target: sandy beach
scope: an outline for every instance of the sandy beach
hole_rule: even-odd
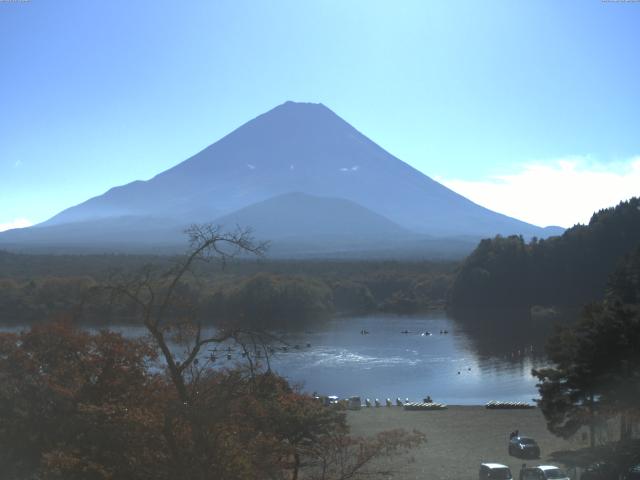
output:
[[[544,418],[539,409],[521,410],[488,410],[481,406],[451,406],[445,411],[405,411],[400,407],[363,408],[359,411],[349,411],[347,418],[354,435],[369,435],[392,428],[417,429],[426,435],[427,443],[411,452],[407,458],[397,463],[397,472],[387,477],[396,480],[422,479],[431,480],[464,480],[477,479],[480,462],[495,462],[509,465],[516,479],[522,462],[532,466],[550,462],[548,455],[555,450],[575,449],[582,446],[578,440],[566,441],[554,436],[547,431]],[[530,436],[536,439],[541,449],[541,459],[525,460],[507,455],[509,432],[519,429],[521,435]]]

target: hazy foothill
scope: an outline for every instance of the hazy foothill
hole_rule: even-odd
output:
[[[446,466],[453,441],[443,429],[447,421],[474,424],[475,443],[482,445],[482,430],[497,438],[514,423],[538,433],[543,415],[549,431],[536,435],[546,439],[544,457],[574,470],[604,459],[622,469],[636,462],[640,384],[638,376],[640,202],[637,197],[594,213],[588,225],[542,228],[490,211],[460,196],[386,152],[323,105],[287,102],[252,120],[189,159],[150,179],[121,186],[63,211],[39,225],[0,233],[0,308],[3,325],[14,330],[1,336],[0,457],[11,478],[299,478],[342,479],[393,473],[407,479],[436,467],[438,479],[461,475],[472,465]],[[453,408],[444,423],[408,422],[400,409],[345,413],[343,404],[325,406],[308,392],[278,376],[278,355],[295,347],[285,339],[288,331],[308,340],[312,332],[343,316],[341,329],[357,330],[368,314],[393,314],[388,321],[444,311],[481,359],[535,368],[533,373],[539,380],[539,411],[495,418],[476,407]],[[140,326],[145,334],[134,338],[108,330],[119,325]],[[468,457],[473,465],[490,451],[468,448]],[[548,339],[547,356],[533,350]],[[234,353],[240,362],[221,364]]]

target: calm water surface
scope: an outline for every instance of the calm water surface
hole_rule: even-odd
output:
[[[280,334],[290,346],[286,352],[278,352],[271,359],[271,367],[290,381],[301,385],[305,391],[344,397],[358,395],[364,398],[408,398],[415,402],[430,394],[434,401],[452,404],[480,404],[491,400],[530,401],[537,396],[536,381],[530,374],[532,368],[543,365],[544,359],[538,356],[540,345],[530,344],[527,337],[514,342],[509,335],[493,335],[489,331],[481,340],[477,334],[471,335],[443,313],[416,316],[376,315],[336,319],[303,332]],[[244,360],[237,349],[231,351],[231,360],[226,360],[227,346],[217,348],[218,364],[231,366]],[[112,328],[130,337],[145,335],[142,327],[122,326]],[[440,334],[446,329],[449,334]],[[370,332],[363,335],[362,330]]]
[[[476,353],[490,347],[491,337],[482,339],[483,344],[478,348],[477,341],[464,332],[461,327],[443,314],[416,317],[372,316],[335,320],[319,329],[296,335],[289,335],[289,343],[305,345],[309,341],[312,346],[301,351],[278,355],[272,363],[275,370],[294,382],[302,382],[305,390],[345,397],[355,395],[380,399],[402,397],[415,401],[429,395],[436,401],[452,404],[478,404],[493,400],[530,401],[537,396],[536,381],[530,374],[532,367],[542,365],[543,360],[536,356],[537,346],[529,344],[495,345],[492,355]],[[371,333],[364,335],[359,332],[364,329]],[[440,334],[440,330],[447,330],[449,334]],[[432,335],[423,335],[427,330]]]

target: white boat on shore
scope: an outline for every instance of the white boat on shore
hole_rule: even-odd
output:
[[[435,410],[442,410],[447,409],[447,405],[439,403],[425,403],[411,402],[407,402],[403,405],[404,410],[413,411],[422,410],[426,411]]]

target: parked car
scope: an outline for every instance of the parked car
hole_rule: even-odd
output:
[[[640,463],[629,468],[626,473],[625,472],[624,480],[640,480]]]
[[[521,473],[522,475],[520,480],[570,480],[568,475],[558,467],[550,465],[540,465],[540,466],[524,468]]]
[[[509,455],[524,458],[540,458],[540,448],[533,438],[520,436],[517,436],[510,439],[508,447],[508,451]]]
[[[482,463],[480,467],[479,474],[479,480],[513,480],[510,468],[506,466],[501,464],[495,463]]]
[[[619,476],[619,472],[617,468],[613,465],[605,462],[599,462],[591,465],[585,468],[580,476],[580,480],[618,480]]]

